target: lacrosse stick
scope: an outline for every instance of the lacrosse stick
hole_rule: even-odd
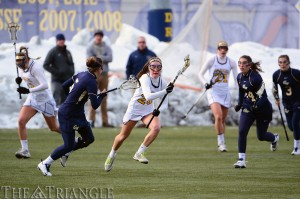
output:
[[[281,119],[282,124],[285,132],[286,140],[289,141],[289,139],[285,125],[282,114],[280,106],[280,104],[278,104],[278,108],[280,113]]]
[[[183,68],[179,70],[177,74],[172,83],[174,85],[175,82],[179,76],[180,75],[182,75],[189,66],[190,64],[190,59],[188,54],[184,59],[184,63],[185,61]],[[165,94],[161,101],[156,110],[160,110],[159,109],[166,97],[167,97],[168,93],[166,94]],[[152,117],[148,123],[146,127],[147,128],[148,128],[152,121],[154,117],[154,115],[152,115]]]
[[[135,76],[131,75],[130,75],[129,79],[123,82],[119,87],[103,92],[103,94],[107,94],[108,93],[119,89],[126,90],[139,88],[141,86],[139,81]]]
[[[210,83],[211,87],[217,82],[219,82],[223,80],[224,79],[224,75],[220,70],[216,70],[216,72],[215,70],[212,79],[211,77]],[[183,119],[185,119],[187,116],[191,111],[199,102],[202,99],[206,92],[206,91],[210,88],[206,89],[205,90],[199,97],[196,101],[187,112],[182,118]]]
[[[13,41],[14,48],[15,52],[15,60],[16,58],[16,49],[17,33],[18,29],[19,31],[20,26],[17,24],[13,23],[9,23],[7,26],[7,29],[10,35],[10,40]],[[17,65],[16,67],[17,73],[17,77],[19,77],[19,73]],[[22,99],[21,93],[19,93],[19,99]],[[20,88],[20,84],[18,84],[19,89]]]

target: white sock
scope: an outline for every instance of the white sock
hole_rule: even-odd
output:
[[[48,158],[46,158],[43,162],[42,160],[43,164],[51,165],[54,161],[49,154]]]
[[[22,148],[23,152],[25,150],[28,150],[28,140],[20,140],[20,141]]]
[[[298,150],[300,145],[300,140],[294,140],[294,148],[298,147]]]
[[[146,151],[148,147],[147,147],[143,144],[142,143],[137,152],[137,153],[141,154],[145,152]]]
[[[245,162],[246,154],[244,153],[238,153],[239,159],[243,159]]]
[[[116,151],[112,148],[108,156],[111,158],[112,158],[116,155]]]
[[[220,134],[217,136],[218,144],[219,145],[226,143],[225,142],[224,133]]]

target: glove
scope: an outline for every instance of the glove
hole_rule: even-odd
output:
[[[15,81],[17,84],[21,84],[22,80],[22,78],[21,77],[17,77],[15,80]]]
[[[107,93],[101,93],[97,95],[99,96],[97,97],[99,97],[103,98],[107,96]]]
[[[207,90],[211,88],[212,88],[212,84],[210,83],[211,84],[206,83],[205,86],[206,91]]]
[[[235,108],[236,113],[237,112],[243,107],[240,105],[235,105],[234,110]]]
[[[166,89],[167,93],[171,93],[173,91],[174,85],[173,83],[169,83],[169,84]]]
[[[155,108],[152,114],[152,115],[156,117],[159,116],[160,112],[160,111],[156,109]]]
[[[16,89],[18,90],[17,91],[21,94],[26,94],[30,93],[29,89],[24,87],[20,87]]]
[[[254,112],[258,112],[259,110],[258,106],[257,105],[253,105],[250,107],[250,111]]]

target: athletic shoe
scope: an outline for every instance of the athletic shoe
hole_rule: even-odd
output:
[[[23,150],[21,149],[15,153],[15,156],[20,159],[22,158],[26,159],[31,157],[30,152],[27,150]]]
[[[225,144],[221,144],[218,146],[218,150],[221,152],[227,152],[227,149]]]
[[[70,154],[71,153],[67,153],[61,157],[60,160],[62,166],[65,167],[66,167],[66,163]]]
[[[135,153],[134,157],[133,158],[134,160],[139,161],[139,162],[144,164],[148,164],[149,161],[148,160],[145,156],[144,153],[139,154],[141,153]]]
[[[52,176],[52,174],[50,172],[50,165],[42,163],[44,162],[42,161],[38,164],[37,168],[44,174],[42,175],[48,176]]]
[[[274,134],[275,138],[275,141],[271,143],[270,147],[271,151],[276,151],[278,147],[279,135],[278,134]]]
[[[105,167],[105,171],[109,172],[113,167],[114,159],[115,161],[116,154],[112,157],[110,157],[108,156],[105,162],[104,169]]]
[[[295,147],[291,154],[292,155],[300,155],[300,149],[299,151],[298,147]]]
[[[246,164],[244,160],[243,159],[239,159],[234,165],[235,168],[246,168]]]

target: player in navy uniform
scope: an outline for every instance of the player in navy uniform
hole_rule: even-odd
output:
[[[60,146],[53,151],[49,157],[42,161],[38,165],[38,169],[46,176],[52,176],[49,170],[51,163],[65,155],[65,154],[78,149],[86,147],[94,141],[94,137],[89,123],[86,119],[84,111],[84,106],[89,97],[93,109],[97,109],[100,105],[102,101],[106,94],[101,94],[97,97],[97,85],[96,78],[100,77],[102,70],[102,59],[95,57],[89,57],[86,61],[88,71],[82,72],[75,75],[67,81],[63,83],[63,88],[68,94],[67,98],[60,108],[58,112],[59,123],[63,138],[64,144]],[[74,141],[75,137],[75,130],[81,135],[76,142]],[[62,166],[63,164],[66,162],[62,162]]]
[[[280,103],[280,99],[278,93],[278,85],[280,85],[282,93],[282,102],[283,104],[288,126],[291,131],[293,131],[294,139],[294,148],[291,154],[294,155],[300,155],[300,109],[300,71],[296,69],[290,67],[290,60],[288,55],[279,55],[278,62],[280,69],[274,72],[273,77],[273,87],[272,91],[275,98],[275,102],[279,107]]]
[[[239,128],[238,147],[239,155],[239,160],[234,164],[235,168],[246,168],[245,160],[246,156],[246,150],[247,136],[249,131],[252,124],[256,121],[257,132],[257,138],[261,141],[266,141],[271,142],[271,151],[276,151],[278,142],[280,136],[267,131],[269,124],[272,119],[272,106],[268,99],[267,94],[265,90],[265,85],[262,78],[258,72],[262,72],[259,62],[253,63],[251,57],[244,54],[239,60],[238,65],[240,69],[241,73],[238,74],[237,79],[239,87],[239,96],[238,105],[235,106],[235,110],[238,112],[241,108],[242,110],[240,117]]]

